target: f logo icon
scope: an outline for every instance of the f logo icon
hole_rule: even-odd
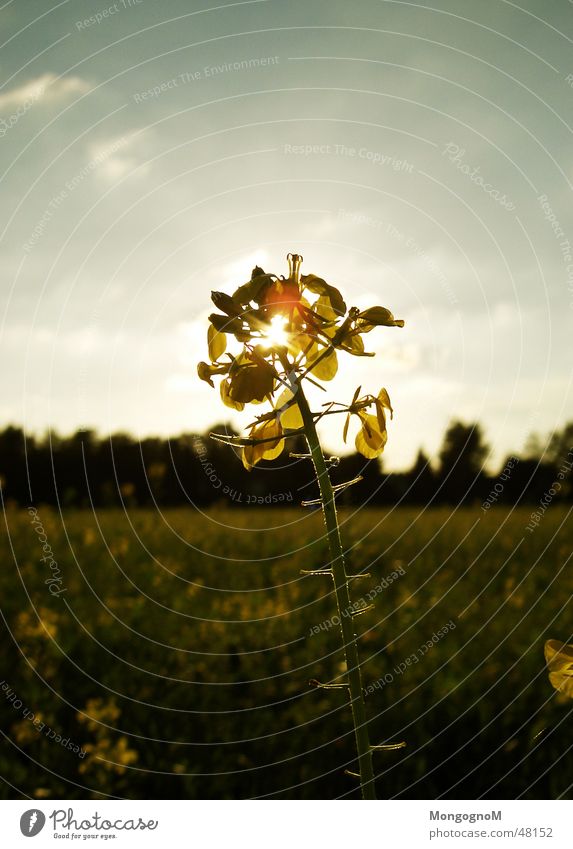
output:
[[[22,814],[20,821],[20,828],[23,835],[29,837],[37,836],[44,827],[46,819],[44,813],[37,809],[31,809]]]

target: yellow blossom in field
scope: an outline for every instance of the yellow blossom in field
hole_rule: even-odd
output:
[[[573,699],[573,645],[560,642],[552,639],[547,641],[544,648],[545,652],[545,657],[549,672],[549,679],[552,686],[562,694]]]
[[[56,612],[47,607],[39,606],[34,610],[24,610],[19,613],[17,617],[15,629],[15,635],[19,642],[26,643],[31,640],[39,639],[48,641],[55,638],[58,633],[58,616]]]
[[[108,737],[103,737],[95,743],[88,743],[83,746],[86,756],[79,767],[79,773],[86,773],[98,768],[108,772],[114,772],[120,775],[125,773],[127,767],[136,762],[138,758],[137,752],[130,748],[126,737],[121,736],[114,742]]]
[[[129,747],[128,738],[117,733],[114,729],[115,724],[119,717],[121,712],[114,699],[106,700],[99,698],[89,699],[86,705],[85,711],[77,714],[78,721],[86,726],[88,730],[95,735],[95,742],[85,743],[82,748],[87,753],[79,768],[81,773],[97,770],[119,774],[123,774],[128,766],[135,762],[138,757],[137,752]]]

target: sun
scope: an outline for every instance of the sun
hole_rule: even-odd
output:
[[[264,332],[265,341],[263,343],[265,347],[284,346],[288,344],[289,335],[285,328],[288,319],[283,315],[277,314],[271,320]]]

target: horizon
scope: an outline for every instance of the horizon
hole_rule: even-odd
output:
[[[449,427],[457,423],[469,428],[478,427],[488,452],[482,465],[482,472],[494,478],[507,461],[514,458],[524,461],[534,461],[541,464],[548,453],[551,438],[560,433],[558,428],[551,433],[541,434],[534,432],[530,433],[531,440],[526,440],[519,451],[508,451],[497,464],[492,461],[493,451],[487,433],[480,422],[472,422],[453,419],[447,424],[442,435],[442,439],[435,453],[429,453],[420,446],[415,452],[413,461],[410,465],[398,468],[387,465],[384,452],[375,460],[384,474],[408,474],[412,469],[421,454],[425,457],[430,467],[436,472],[439,468],[439,456]],[[0,436],[10,427],[22,432],[25,440],[32,439],[43,444],[53,439],[65,441],[82,434],[90,433],[100,444],[116,437],[127,437],[137,445],[149,440],[169,442],[191,437],[209,437],[213,427],[233,426],[224,416],[205,431],[192,430],[182,431],[165,435],[157,433],[137,434],[126,429],[109,432],[103,432],[91,427],[83,427],[67,433],[48,427],[41,431],[24,431],[19,423],[9,422],[0,426]],[[342,459],[358,454],[353,441],[349,440],[342,451],[335,453]],[[326,454],[333,454],[327,441],[324,448]],[[573,426],[573,420],[566,423],[564,429]],[[289,450],[285,446],[285,454]],[[550,464],[555,461],[547,460]]]

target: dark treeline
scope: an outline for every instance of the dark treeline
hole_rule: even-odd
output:
[[[300,438],[289,439],[283,456],[248,473],[232,449],[203,435],[185,434],[171,439],[149,438],[140,441],[122,432],[103,439],[91,431],[80,431],[65,439],[52,434],[41,439],[26,435],[17,427],[8,427],[0,432],[0,478],[4,504],[30,505],[47,504],[64,507],[159,506],[163,507],[193,504],[203,507],[218,504],[242,506],[256,504],[285,506],[318,497],[309,461],[290,459],[289,452],[304,453],[306,447]],[[412,468],[406,472],[386,473],[378,461],[366,461],[358,454],[342,457],[331,473],[335,484],[361,476],[363,480],[338,496],[341,504],[393,505],[398,504],[482,504],[484,509],[503,504],[536,504],[545,499],[571,501],[570,471],[573,464],[573,422],[551,437],[545,446],[535,437],[522,455],[509,456],[495,475],[482,471],[489,452],[480,425],[454,422],[447,429],[440,452],[432,461],[420,450]],[[214,431],[234,433],[229,427],[220,424]]]

